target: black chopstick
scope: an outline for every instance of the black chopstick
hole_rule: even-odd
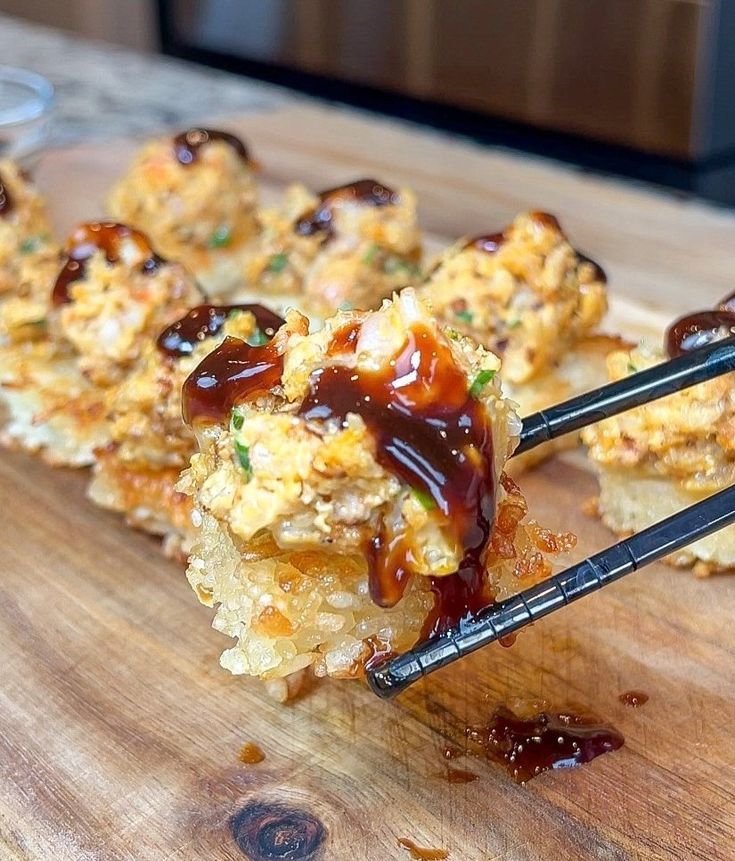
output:
[[[367,679],[373,691],[383,699],[395,696],[418,679],[534,622],[554,611],[636,570],[718,530],[735,522],[735,486],[725,489],[553,576],[543,582],[491,607],[443,634],[430,640],[368,672]]]
[[[735,335],[688,353],[531,415],[523,419],[520,442],[513,454],[520,454],[545,442],[632,408],[677,392],[728,372],[735,371]]]

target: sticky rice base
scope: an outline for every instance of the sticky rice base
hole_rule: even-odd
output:
[[[595,335],[582,339],[553,367],[525,383],[514,385],[503,379],[501,383],[504,395],[517,404],[519,416],[524,417],[543,409],[606,384],[608,380],[606,357],[613,350],[620,349],[623,342],[617,336]],[[579,445],[579,434],[569,434],[512,458],[506,466],[506,472],[514,477],[541,463],[557,452],[572,449]]]
[[[108,442],[103,392],[91,384],[79,373],[74,359],[60,356],[49,356],[51,348],[45,344],[4,347],[0,359],[3,366],[0,381],[0,398],[5,408],[5,422],[0,435],[0,440],[7,447],[40,455],[45,462],[53,466],[85,467],[94,463],[94,452]]]
[[[694,494],[681,487],[678,482],[670,478],[647,475],[637,468],[621,468],[596,465],[600,484],[599,501],[599,513],[605,525],[620,536],[626,536],[637,532],[705,498],[706,494]],[[735,571],[735,526],[730,526],[696,542],[668,557],[666,561],[673,566],[684,568],[694,567],[694,573],[700,576],[706,576],[710,574]]]

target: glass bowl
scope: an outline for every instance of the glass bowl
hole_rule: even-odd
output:
[[[54,102],[54,88],[43,76],[23,69],[0,65],[0,157],[7,157],[18,161],[25,169],[33,166],[48,140],[51,118]]]

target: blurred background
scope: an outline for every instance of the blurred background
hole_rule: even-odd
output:
[[[0,0],[1,11],[148,52],[159,52],[278,83],[320,96],[470,135],[479,140],[549,156],[587,168],[647,180],[732,205],[735,198],[735,0],[387,0],[65,0]]]

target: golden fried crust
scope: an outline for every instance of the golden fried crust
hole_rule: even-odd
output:
[[[196,162],[184,166],[177,160],[171,138],[149,142],[141,148],[127,173],[112,190],[108,202],[109,211],[117,219],[148,233],[158,251],[166,258],[182,262],[207,288],[209,293],[219,293],[232,286],[238,275],[239,263],[233,262],[257,231],[256,215],[257,192],[253,164],[244,162],[231,146],[221,141],[212,141],[201,148]]]
[[[0,348],[0,399],[6,407],[8,419],[0,434],[0,442],[6,446],[40,454],[45,461],[52,465],[86,466],[93,462],[94,450],[108,441],[103,394],[79,372],[75,359],[68,351],[60,351],[47,341],[10,345]]]
[[[442,322],[471,337],[503,357],[503,378],[513,384],[525,383],[552,367],[575,341],[591,332],[604,315],[607,306],[605,285],[601,270],[578,254],[568,241],[555,219],[540,213],[527,213],[518,216],[493,246],[464,238],[438,258],[428,279],[419,292]]]
[[[174,489],[180,471],[175,467],[164,469],[146,469],[140,466],[128,466],[116,456],[115,446],[112,444],[97,452],[94,478],[89,489],[89,497],[101,506],[125,514],[129,523],[155,533],[164,534],[170,531],[182,534],[191,533],[193,529],[191,522],[192,507],[190,498]]]
[[[414,195],[407,189],[400,189],[399,202],[379,207],[357,202],[345,202],[335,206],[332,228],[328,236],[320,232],[304,237],[295,230],[295,222],[314,210],[320,199],[300,185],[287,188],[281,206],[263,210],[259,215],[261,234],[245,261],[244,278],[247,289],[286,299],[312,316],[323,317],[333,314],[340,308],[377,308],[382,299],[418,280],[421,250]]]

